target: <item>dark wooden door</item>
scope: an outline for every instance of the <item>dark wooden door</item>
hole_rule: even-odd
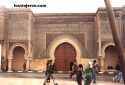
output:
[[[18,46],[14,49],[13,53],[13,57],[12,68],[13,71],[23,71],[23,66],[25,61],[24,56],[25,52],[23,48]]]
[[[76,52],[74,47],[70,44],[66,42],[61,44],[56,48],[55,53],[55,66],[57,71],[69,71],[70,69],[70,62],[72,62],[76,60]]]

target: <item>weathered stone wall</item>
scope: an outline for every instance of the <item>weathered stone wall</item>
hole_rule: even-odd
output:
[[[95,27],[94,21],[92,22],[73,22],[63,23],[59,23],[49,24],[51,23],[46,24],[42,24],[42,21],[41,23],[36,21],[34,24],[36,26],[33,28],[34,32],[33,35],[35,36],[34,38],[33,45],[34,51],[33,56],[37,58],[47,57],[46,56],[46,51],[49,44],[53,40],[52,36],[54,36],[54,38],[63,34],[67,34],[72,35],[79,40],[83,47],[84,47],[83,49],[85,48],[87,53],[89,54],[89,57],[95,57],[94,44],[96,43],[93,43],[94,37],[94,32],[93,34]],[[69,17],[71,17],[70,14]]]
[[[4,36],[5,23],[5,16],[4,12],[0,7],[0,40],[3,40]]]
[[[109,21],[106,11],[103,11],[102,14],[100,10],[100,20],[101,28],[100,26],[101,30],[101,40],[104,41],[112,41],[112,35]],[[121,16],[119,12],[117,11],[115,11],[115,16],[116,20],[115,18],[118,29],[117,30],[119,38],[122,38],[120,37],[121,35]]]
[[[32,25],[30,24],[29,23],[29,14],[30,12],[16,11],[12,11],[8,13],[8,20],[7,21],[8,25],[7,23],[8,35],[8,39],[11,40],[28,40],[29,36],[28,38],[29,34],[29,25]]]
[[[46,70],[46,67],[47,59],[34,59],[31,61],[30,68],[31,70],[36,71],[40,71],[41,72]]]

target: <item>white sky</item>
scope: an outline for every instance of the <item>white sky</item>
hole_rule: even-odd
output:
[[[0,6],[4,6],[8,8],[17,8],[13,6],[15,5],[13,4],[34,4],[38,5],[39,4],[45,4],[48,6],[46,7],[35,7],[35,8],[33,7],[31,8],[33,12],[38,13],[77,13],[92,12],[96,12],[97,8],[99,7],[103,7],[105,6],[104,1],[105,0],[0,0]],[[125,0],[110,0],[113,7],[123,7],[121,6],[125,5]]]

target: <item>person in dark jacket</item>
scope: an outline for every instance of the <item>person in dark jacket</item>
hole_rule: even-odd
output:
[[[76,77],[77,83],[78,85],[82,85],[82,81],[83,77],[82,78],[83,72],[83,68],[82,64],[79,64],[78,69],[76,73]]]
[[[45,82],[48,81],[46,82],[50,82],[50,77],[51,79],[53,72],[54,74],[54,65],[52,64],[52,60],[48,60],[46,68],[46,73],[45,71],[46,78]]]
[[[96,83],[96,79],[97,67],[96,60],[94,60],[92,64],[92,68],[93,72],[92,77],[93,83]]]

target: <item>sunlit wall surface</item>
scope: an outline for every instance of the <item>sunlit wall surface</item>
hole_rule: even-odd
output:
[[[1,43],[0,45],[0,64],[1,62]]]

